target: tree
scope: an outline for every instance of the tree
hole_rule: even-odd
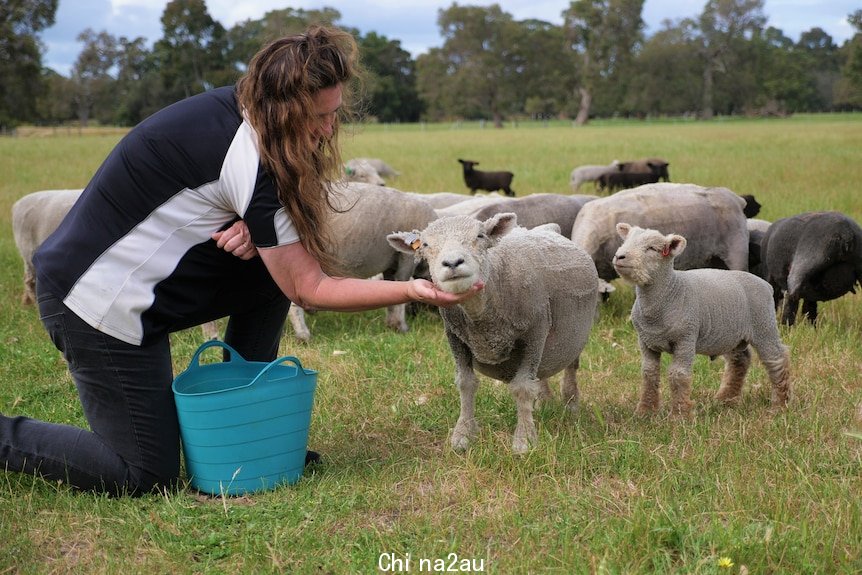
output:
[[[648,39],[636,57],[631,85],[626,97],[627,106],[637,115],[676,115],[694,112],[700,108],[700,82],[702,67],[697,56],[695,40],[689,27],[665,21],[664,27]]]
[[[226,55],[226,32],[222,25],[213,19],[207,10],[204,0],[171,0],[166,6],[161,19],[164,35],[162,39],[155,43],[154,47],[165,90],[166,104],[204,91],[222,83],[227,72]]]
[[[580,55],[581,65],[580,81],[577,89],[580,100],[576,123],[581,126],[588,121],[596,90],[616,84],[622,93],[627,83],[627,73],[637,48],[642,40],[644,24],[641,14],[644,0],[576,0],[563,12],[565,33],[571,49]]]
[[[146,41],[142,36],[131,40],[125,37],[120,37],[117,48],[117,61],[116,90],[120,101],[116,113],[116,122],[122,125],[134,125],[158,110],[163,99],[161,95],[161,77],[156,67],[153,53],[146,48]]]
[[[59,0],[3,0],[0,4],[0,83],[0,130],[5,130],[16,125],[21,121],[36,119],[37,103],[44,89],[41,58],[42,48],[35,33],[53,25]]]
[[[73,102],[81,126],[86,127],[92,113],[102,122],[113,122],[116,105],[116,93],[113,85],[115,81],[110,74],[110,70],[114,67],[117,56],[117,42],[115,37],[104,31],[97,34],[91,29],[87,28],[77,36],[77,40],[84,43],[84,47],[77,58],[72,70],[72,83],[74,87]]]
[[[838,99],[843,107],[855,109],[862,107],[862,8],[849,15],[847,20],[856,30],[856,34],[845,44],[846,54],[846,62],[842,70],[842,80]]]
[[[416,85],[416,65],[409,53],[401,48],[400,41],[391,41],[384,37],[372,32],[360,39],[359,44],[363,63],[367,71],[367,90],[370,97],[370,112],[381,121],[386,122],[405,121],[409,122],[418,120],[422,111],[422,104],[418,96]]]
[[[445,70],[444,74],[429,82],[440,82],[443,88],[452,95],[450,113],[469,117],[492,118],[496,127],[502,127],[504,118],[515,106],[518,78],[516,61],[512,46],[518,30],[510,15],[503,12],[496,3],[488,7],[462,6],[454,2],[450,8],[438,11],[438,22],[444,41],[444,47],[433,56],[443,59],[444,66],[436,66],[438,70]]]
[[[700,52],[703,62],[701,115],[703,119],[710,119],[714,116],[715,73],[723,74],[735,66],[739,66],[745,60],[741,58],[743,44],[765,26],[766,18],[763,13],[764,0],[708,0],[702,13],[697,21],[697,27],[700,33]],[[738,93],[738,87],[734,86]]]

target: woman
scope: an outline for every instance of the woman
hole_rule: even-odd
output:
[[[338,124],[348,89],[356,74],[356,45],[349,33],[316,26],[304,34],[282,38],[261,49],[235,87],[218,88],[171,105],[140,123],[111,152],[63,223],[34,256],[41,321],[66,360],[92,431],[20,417],[0,416],[0,467],[64,481],[78,488],[117,494],[140,494],[177,483],[180,467],[179,431],[171,388],[172,372],[169,333],[229,315],[225,341],[249,361],[275,360],[290,301],[307,308],[350,311],[417,301],[446,306],[458,303],[479,289],[458,297],[437,290],[427,281],[394,282],[330,277],[323,270],[335,269],[326,232],[329,183],[339,175]]]

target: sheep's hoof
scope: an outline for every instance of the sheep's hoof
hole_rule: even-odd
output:
[[[459,420],[452,432],[451,443],[452,447],[457,451],[463,451],[467,449],[478,431],[478,426],[474,420],[470,420],[468,424]]]
[[[686,400],[680,400],[673,403],[671,407],[671,412],[673,415],[685,418],[691,417],[693,414],[693,402]]]
[[[457,451],[465,451],[469,446],[471,442],[471,438],[465,434],[461,434],[453,432],[451,440],[451,444],[453,449]]]
[[[643,416],[652,416],[658,412],[658,404],[653,404],[639,403],[635,411],[636,415]]]
[[[517,437],[513,439],[512,448],[513,453],[517,455],[521,455],[525,454],[529,452],[533,446],[533,442],[525,437]]]
[[[737,403],[739,399],[741,394],[739,389],[734,389],[727,387],[721,387],[714,396],[714,399],[723,402],[727,404]]]

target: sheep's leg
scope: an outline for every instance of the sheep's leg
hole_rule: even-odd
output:
[[[24,291],[20,302],[25,305],[29,305],[35,303],[36,299],[35,292],[35,273],[32,265],[25,265],[24,282]]]
[[[401,333],[409,332],[409,328],[406,322],[406,304],[396,304],[398,305],[388,306],[386,310],[386,326]]]
[[[782,317],[782,322],[788,326],[793,326],[795,323],[797,313],[799,305],[799,298],[798,294],[792,293],[787,293],[784,299],[784,307]]]
[[[204,337],[207,340],[211,340],[218,339],[219,333],[218,325],[216,321],[211,321],[205,323],[201,325],[201,329]]]
[[[561,385],[561,392],[562,400],[567,409],[572,412],[577,410],[579,403],[579,391],[577,381],[577,371],[579,367],[579,360],[576,360],[564,370]]]
[[[513,438],[512,448],[514,453],[519,454],[527,453],[537,440],[537,432],[533,418],[533,405],[539,390],[538,380],[533,378],[516,376],[510,385],[511,391],[515,401],[517,410],[517,423]]]
[[[458,369],[456,375],[456,383],[460,396],[460,414],[452,433],[451,442],[452,447],[457,450],[465,450],[478,432],[478,425],[475,419],[475,396],[479,383],[478,379],[472,369]]]
[[[729,353],[724,355],[725,365],[720,388],[715,395],[715,399],[728,403],[735,402],[739,398],[751,361],[751,353],[747,343],[743,343]]]
[[[789,348],[780,344],[776,352],[758,349],[758,354],[763,364],[766,369],[772,385],[771,404],[773,409],[780,409],[785,407],[789,401],[791,396],[790,363]]]
[[[538,381],[538,386],[537,399],[536,397],[534,408],[537,409],[543,404],[550,401],[553,397],[549,384],[548,378],[543,378]]]
[[[636,411],[637,414],[643,415],[654,413],[658,410],[660,398],[659,390],[660,378],[660,352],[655,352],[641,345],[641,349],[642,363],[641,367],[642,375],[642,386],[640,399]]]
[[[812,325],[816,324],[817,314],[817,301],[809,300],[803,300],[802,307],[802,311]]]
[[[671,395],[671,412],[685,416],[690,413],[693,405],[690,398],[693,362],[694,362],[694,345],[689,346],[677,341],[677,346],[668,369],[668,378]]]
[[[306,323],[304,309],[295,304],[291,304],[288,313],[288,319],[292,327],[295,337],[301,341],[306,342],[310,341],[311,337],[310,331]]]

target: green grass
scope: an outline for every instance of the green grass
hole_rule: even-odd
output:
[[[636,336],[628,319],[634,291],[618,282],[618,291],[603,307],[580,364],[581,409],[574,416],[553,402],[537,411],[538,446],[524,457],[509,452],[515,420],[514,403],[504,385],[484,379],[476,400],[481,432],[467,453],[452,452],[447,437],[459,413],[451,359],[438,315],[426,310],[410,320],[409,334],[393,334],[384,327],[383,312],[309,314],[312,343],[302,344],[287,334],[281,350],[320,372],[309,444],[327,459],[295,485],[250,497],[207,498],[189,489],[137,499],[108,499],[14,473],[0,473],[0,573],[383,573],[390,557],[405,573],[427,573],[457,557],[489,573],[857,573],[862,571],[862,382],[862,294],[822,304],[818,327],[780,328],[792,351],[795,397],[790,409],[776,415],[769,411],[769,385],[764,370],[755,361],[740,405],[726,408],[712,401],[723,362],[697,358],[693,388],[697,412],[690,421],[661,413],[652,419],[634,416],[640,381]],[[673,181],[726,186],[739,193],[753,193],[764,206],[760,217],[771,220],[808,210],[838,209],[862,222],[862,115],[837,115],[704,123],[609,121],[573,129],[569,123],[481,129],[476,124],[365,126],[342,138],[345,156],[381,157],[403,173],[392,185],[417,192],[465,191],[456,157],[480,160],[480,168],[513,170],[518,195],[540,192],[568,193],[568,174],[575,165],[646,156],[667,157]],[[20,306],[21,268],[11,235],[9,208],[18,197],[37,189],[83,187],[119,135],[0,139],[0,391],[0,412],[84,425],[74,386],[32,307]],[[173,336],[175,370],[183,370],[202,339],[197,329]]]

